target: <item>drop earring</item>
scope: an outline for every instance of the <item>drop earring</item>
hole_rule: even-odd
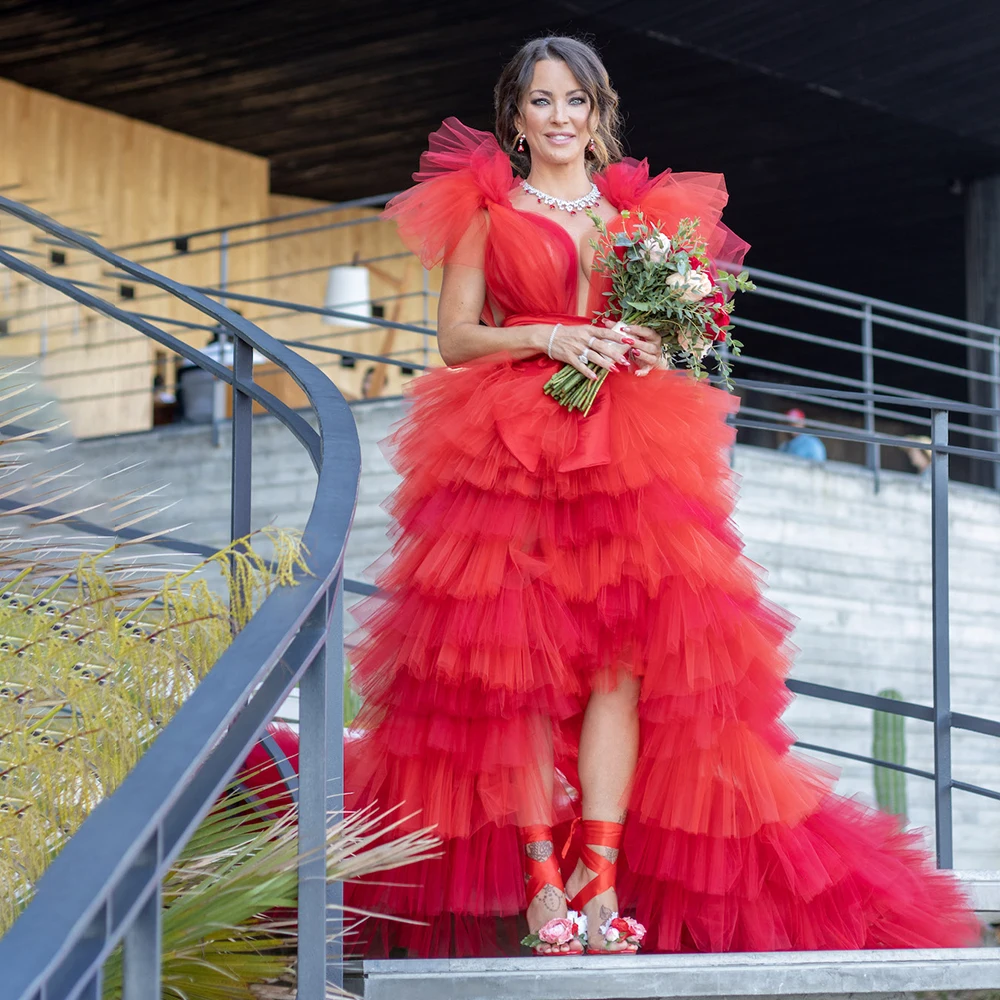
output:
[[[590,153],[595,153],[596,149],[595,141],[592,137],[588,143],[587,148]]]
[[[524,133],[519,133],[517,139],[516,151],[519,153],[523,153],[525,150],[525,137]]]

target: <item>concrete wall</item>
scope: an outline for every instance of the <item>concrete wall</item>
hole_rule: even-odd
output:
[[[908,700],[931,703],[930,495],[927,481],[905,474],[885,474],[878,494],[865,470],[835,462],[818,467],[768,450],[740,446],[733,464],[742,481],[737,518],[749,557],[767,569],[769,597],[798,616],[796,677],[870,693],[893,686]],[[996,494],[956,484],[950,496],[953,701],[955,709],[1000,718],[996,651],[1000,634],[1000,510]],[[228,527],[228,448],[211,449],[208,429],[169,427],[152,434],[82,442],[76,446],[92,471],[137,460],[146,462],[127,476],[164,485],[163,496],[180,501],[168,514],[173,524],[191,522],[181,535],[220,544],[226,540]],[[302,450],[273,419],[257,420],[254,451],[255,526],[274,519],[279,524],[301,527],[310,507],[315,479]],[[355,579],[387,547],[387,517],[379,505],[398,480],[376,445],[403,411],[397,401],[357,405],[354,409],[363,446],[364,473],[345,571]],[[785,719],[801,740],[863,754],[871,753],[872,715],[867,711],[801,697],[790,706]],[[1000,868],[1000,803],[956,791],[956,865],[962,868]],[[1000,788],[1000,743],[984,737],[955,735],[955,778]],[[929,724],[907,720],[908,764],[930,770],[933,748]],[[873,801],[872,770],[868,765],[841,760],[839,790]],[[931,783],[908,776],[909,816],[917,826],[933,827]]]

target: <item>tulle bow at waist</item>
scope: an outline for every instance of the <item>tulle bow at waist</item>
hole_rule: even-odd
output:
[[[611,459],[609,382],[603,387],[588,415],[584,417],[577,411],[569,412],[544,393],[543,386],[563,364],[541,355],[512,365],[520,376],[512,387],[513,398],[498,402],[494,415],[499,434],[508,450],[531,472],[535,472],[544,453],[560,473],[609,464]],[[592,324],[589,318],[576,315],[550,313],[530,315],[513,315],[505,318],[502,326],[551,325],[579,326]]]

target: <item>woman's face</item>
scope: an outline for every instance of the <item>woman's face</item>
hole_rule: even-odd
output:
[[[589,96],[563,61],[546,59],[536,62],[532,80],[522,102],[515,124],[524,135],[534,163],[544,161],[553,164],[564,164],[584,159],[591,136],[591,124],[596,115],[592,109]]]

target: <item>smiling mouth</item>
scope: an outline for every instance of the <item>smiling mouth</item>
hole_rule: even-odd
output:
[[[558,143],[566,143],[575,139],[574,135],[567,133],[547,133],[546,136],[550,141]]]

